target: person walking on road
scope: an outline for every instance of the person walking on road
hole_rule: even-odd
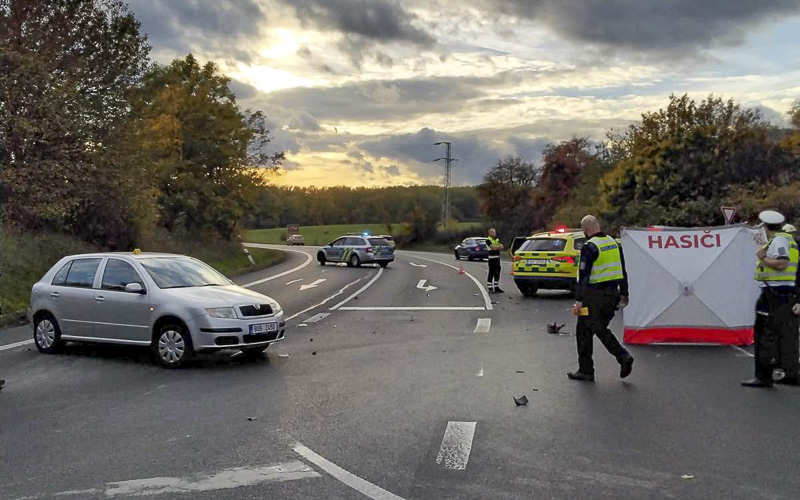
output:
[[[785,376],[776,383],[797,386],[800,382],[798,377],[800,349],[798,338],[798,315],[800,311],[797,292],[797,276],[800,257],[797,244],[791,234],[780,229],[785,220],[784,215],[770,210],[759,213],[759,218],[764,224],[769,239],[767,244],[757,252],[757,263],[754,279],[760,282],[761,294],[756,304],[755,333],[755,378],[742,382],[742,386],[764,388],[773,387],[772,371],[778,364],[783,369]]]
[[[496,228],[491,228],[489,231],[489,235],[487,238],[487,244],[489,248],[488,263],[488,268],[487,287],[490,293],[501,293],[505,292],[499,286],[501,271],[500,253],[504,248],[497,236]]]
[[[588,215],[581,220],[581,227],[588,241],[581,250],[578,283],[576,289],[576,301],[573,307],[573,314],[578,315],[576,335],[578,358],[578,371],[568,373],[569,379],[583,381],[594,381],[593,345],[595,334],[610,353],[616,358],[620,365],[620,378],[626,378],[632,371],[634,358],[619,342],[609,327],[617,309],[628,304],[628,285],[622,250],[616,240],[602,232],[600,224],[594,216]]]

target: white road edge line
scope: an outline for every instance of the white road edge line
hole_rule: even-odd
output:
[[[436,459],[436,463],[442,465],[447,469],[462,470],[466,469],[468,463],[477,422],[459,422],[449,421]]]
[[[335,294],[328,297],[326,299],[319,303],[303,310],[293,315],[286,318],[285,321],[289,321],[297,317],[325,304],[332,299],[342,294],[346,289],[355,284],[361,281],[364,278],[360,278],[346,285]]]
[[[464,271],[464,274],[470,278],[474,282],[481,292],[485,303],[485,310],[493,310],[492,302],[485,287],[481,283],[481,282],[468,272]],[[415,256],[413,258],[443,265],[451,268],[457,271],[459,270],[459,268],[449,264],[435,260],[423,257]]]
[[[6,345],[0,346],[0,351],[4,351],[31,344],[34,342],[33,339],[30,339],[22,341]]]
[[[326,472],[342,483],[352,488],[366,496],[374,500],[404,500],[404,499],[365,480],[343,469],[317,454],[302,444],[298,443],[294,445],[293,450],[301,456]]]
[[[339,309],[345,304],[354,298],[362,293],[366,290],[379,279],[383,272],[385,268],[379,268],[377,273],[375,277],[367,283],[360,289],[342,301],[330,308],[331,312]]]
[[[311,254],[298,250],[283,248],[277,248],[273,245],[269,245],[250,243],[246,243],[243,245],[247,247],[258,248],[271,249],[302,254],[306,256],[306,261],[302,264],[296,267],[278,274],[246,284],[240,286],[245,288],[249,288],[287,275],[298,271],[308,266],[312,262],[313,258]]]
[[[462,307],[456,306],[451,307],[447,306],[438,307],[434,306],[430,307],[416,306],[377,306],[373,307],[367,306],[362,307],[340,307],[338,311],[485,311],[484,307],[480,306],[466,306]]]
[[[476,334],[489,333],[491,326],[491,318],[478,318],[476,326],[474,332],[472,332]]]
[[[754,354],[751,353],[744,349],[740,347],[735,345],[732,345],[730,346],[737,350],[746,355],[746,357],[754,357]],[[737,356],[740,357],[745,357],[743,356]]]

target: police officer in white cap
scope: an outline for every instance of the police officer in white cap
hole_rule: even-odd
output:
[[[772,370],[778,365],[782,366],[786,376],[777,382],[788,385],[798,385],[799,356],[798,341],[798,313],[800,313],[796,291],[798,264],[800,257],[797,244],[791,234],[782,231],[781,225],[785,222],[784,215],[770,210],[759,213],[759,218],[764,224],[769,239],[767,245],[758,251],[755,278],[760,284],[762,291],[756,305],[755,338],[755,378],[741,383],[748,387],[773,387]]]

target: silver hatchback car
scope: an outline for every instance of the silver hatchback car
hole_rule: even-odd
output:
[[[283,312],[279,304],[271,298],[235,285],[223,275],[197,259],[181,255],[146,253],[103,253],[70,256],[61,260],[33,286],[29,314],[33,327],[35,344],[41,353],[56,353],[66,341],[89,342],[145,346],[150,346],[155,357],[164,367],[178,367],[190,360],[194,353],[238,348],[248,357],[261,357],[269,345],[284,338],[285,324]]]

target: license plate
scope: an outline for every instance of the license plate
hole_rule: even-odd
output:
[[[547,260],[539,260],[541,259],[534,260],[531,259],[527,260],[527,265],[530,266],[542,266],[547,264]]]
[[[265,323],[261,324],[254,324],[249,326],[249,334],[257,334],[264,333],[273,332],[277,330],[277,323]]]

